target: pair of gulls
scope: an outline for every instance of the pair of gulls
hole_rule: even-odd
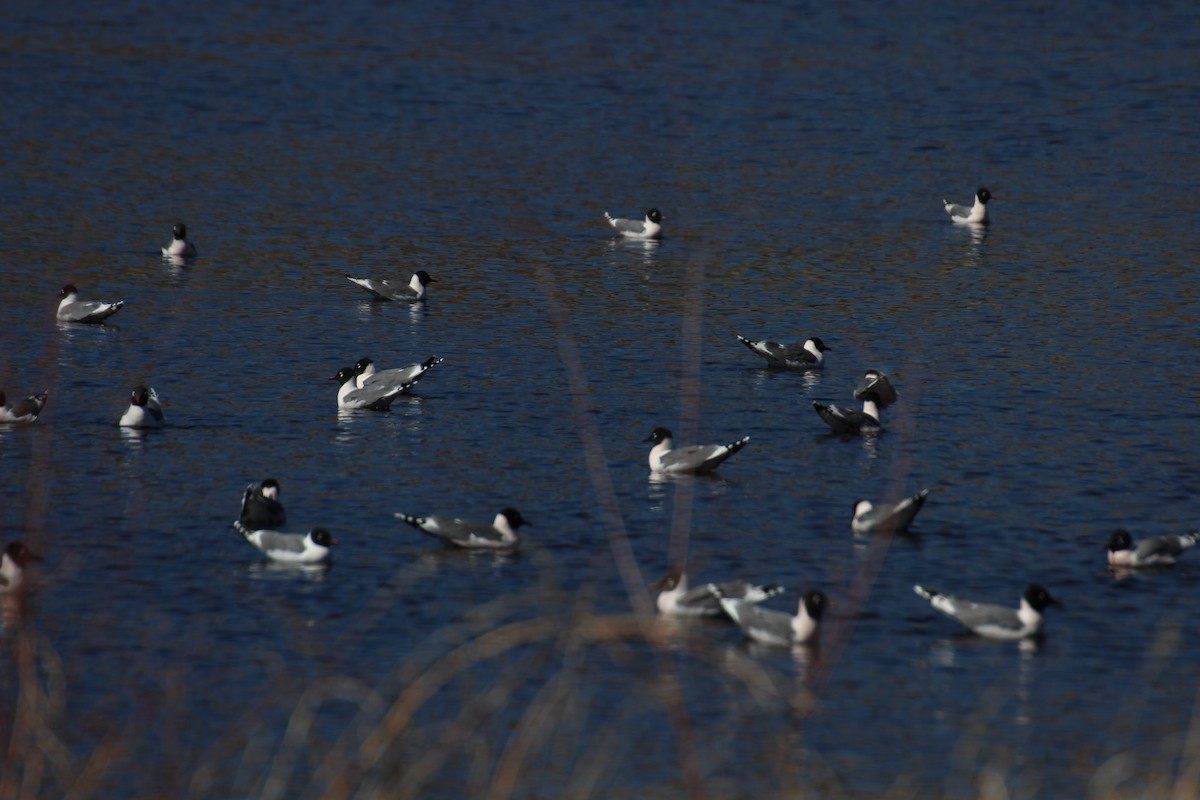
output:
[[[286,524],[286,517],[280,498],[280,486],[277,480],[270,478],[251,484],[244,490],[240,515],[234,526],[250,543],[274,561],[295,564],[320,564],[330,561],[331,549],[337,542],[326,528],[314,527],[306,534],[284,533],[276,530]],[[396,513],[397,518],[453,547],[469,549],[513,552],[520,546],[518,529],[528,524],[519,511],[510,507],[500,511],[491,524],[437,515],[421,516]]]
[[[881,411],[896,401],[898,396],[888,377],[879,370],[868,370],[854,390],[853,397],[863,402],[862,410],[814,401],[813,408],[835,434],[871,434],[881,430]],[[802,345],[784,344],[766,340],[753,341],[735,333],[737,339],[749,349],[764,358],[770,367],[803,370],[821,369],[824,365],[824,353],[832,350],[818,337],[810,337]]]
[[[371,359],[362,357],[353,367],[344,367],[330,378],[339,384],[337,399],[339,409],[348,410],[363,409],[386,411],[399,396],[409,393],[415,383],[421,379],[429,369],[444,359],[432,356],[423,362],[405,367],[377,371]]]
[[[626,238],[642,240],[653,240],[661,238],[663,217],[658,208],[651,208],[646,211],[643,220],[611,216],[606,210],[604,217],[616,232]],[[986,187],[982,187],[976,192],[973,206],[967,206],[951,203],[943,199],[943,206],[953,222],[960,224],[984,224],[988,222],[987,202],[993,197]]]
[[[699,475],[712,473],[726,460],[744,447],[749,441],[749,435],[728,444],[716,445],[693,445],[675,448],[673,434],[668,428],[658,427],[643,441],[653,443],[647,460],[652,473],[664,475],[692,474]],[[813,405],[818,414],[830,427],[835,434],[875,433],[881,429],[880,411],[897,400],[897,394],[886,375],[876,370],[868,370],[854,392],[854,397],[864,402],[862,410],[813,401]]]
[[[112,301],[91,301],[79,299],[77,287],[70,283],[62,287],[59,294],[60,300],[56,315],[59,321],[89,324],[99,324],[120,310],[124,304],[124,300]],[[161,248],[162,256],[192,257],[196,255],[196,247],[186,240],[186,226],[181,222],[173,225],[173,239],[168,245]]]

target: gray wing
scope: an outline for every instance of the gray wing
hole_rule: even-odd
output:
[[[792,617],[785,613],[760,607],[748,601],[726,600],[722,605],[740,628],[751,638],[765,643],[788,644],[793,641]]]
[[[114,304],[98,301],[77,301],[68,307],[66,315],[67,321],[79,322],[98,321],[105,319],[119,309],[120,304]]]
[[[910,526],[913,520],[922,507],[929,491],[923,489],[921,493],[905,499],[896,504],[884,504],[868,513],[865,518],[874,527],[889,528],[897,532],[903,532]]]
[[[945,613],[957,619],[963,624],[971,629],[994,628],[1019,632],[1023,627],[1015,609],[995,604],[982,604],[943,595],[943,603],[947,602],[952,605],[952,611],[934,606]]]
[[[423,518],[418,526],[421,530],[446,542],[462,547],[489,547],[506,546],[510,544],[499,531],[487,523],[437,516]]]
[[[952,218],[958,218],[965,219],[969,217],[972,211],[972,207],[951,203],[943,202],[946,210]]]
[[[385,394],[394,391],[403,392],[409,390],[414,380],[414,376],[420,375],[422,371],[421,365],[414,365],[409,367],[384,370],[375,373],[366,379],[362,390],[373,389]]]
[[[702,472],[713,470],[733,452],[729,447],[722,445],[694,445],[670,450],[661,459],[662,470],[669,472],[698,471]]]
[[[406,283],[396,282],[384,279],[357,278],[346,274],[347,279],[370,292],[378,299],[388,300],[403,299],[409,299],[416,295]]]
[[[376,410],[387,410],[397,397],[407,391],[407,386],[398,387],[388,386],[382,386],[369,382],[362,388],[351,391],[344,396],[343,401],[346,407],[355,408],[370,408]]]
[[[645,225],[643,221],[634,220],[623,218],[611,218],[610,223],[616,230],[623,233],[627,232],[631,233],[640,234],[645,232]]]
[[[707,585],[691,589],[678,598],[677,604],[709,614],[721,614],[721,606],[719,601],[709,590]]]
[[[1143,562],[1154,559],[1173,558],[1179,556],[1184,550],[1180,536],[1153,536],[1138,542],[1135,553],[1138,561]]]
[[[296,534],[288,534],[267,530],[254,532],[255,537],[261,550],[265,552],[287,552],[300,553],[304,551],[304,535]]]

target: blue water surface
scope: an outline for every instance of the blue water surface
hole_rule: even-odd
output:
[[[1197,517],[1197,132],[1200,128],[1200,8],[1193,3],[941,4],[439,4],[17,3],[0,21],[4,214],[0,214],[0,386],[12,397],[50,389],[50,404],[34,426],[0,428],[0,539],[23,539],[44,556],[24,605],[5,616],[0,724],[8,774],[36,781],[39,796],[397,796],[943,796],[1098,797],[1134,786],[1163,797],[1195,752],[1185,742],[1200,679],[1199,556],[1168,571],[1122,578],[1106,571],[1104,543],[1118,525],[1140,536],[1194,530]],[[685,557],[696,581],[742,576],[789,586],[772,607],[792,610],[798,590],[820,586],[833,600],[818,652],[750,648],[732,625],[713,623],[637,635],[627,615],[647,607],[646,585]],[[230,528],[245,484],[271,475],[280,481],[292,531],[325,524],[341,542],[327,572],[272,568]],[[973,639],[912,594],[914,582],[1007,605],[1035,580],[1063,599],[1037,648]],[[518,556],[453,553],[393,518],[394,511],[487,518],[511,504],[533,522]],[[330,374],[364,356],[391,367],[445,358],[391,413],[338,413]],[[884,369],[901,395],[878,439],[831,438],[810,406],[814,399],[845,403],[865,368]],[[752,440],[714,479],[650,481],[643,437],[662,424],[686,443]],[[854,539],[848,522],[855,500],[892,498],[932,489],[910,539]],[[733,334],[793,342],[818,334],[833,348],[822,373],[771,372]],[[435,276],[427,304],[375,303],[344,275],[406,278],[421,267]],[[167,428],[139,436],[115,427],[135,384],[154,385],[166,401]],[[55,323],[58,289],[126,303],[105,327]],[[667,217],[662,244],[614,240],[601,212],[638,216],[653,205]],[[993,191],[991,226],[972,231],[949,223],[940,201],[968,202],[979,185]],[[174,265],[158,253],[182,219],[200,256]],[[17,713],[35,687],[47,703],[33,719]]]

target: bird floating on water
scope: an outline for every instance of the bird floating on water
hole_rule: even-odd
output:
[[[929,493],[929,489],[923,489],[918,493],[895,503],[882,503],[876,506],[868,500],[861,500],[856,503],[852,520],[852,531],[858,535],[872,534],[905,533],[915,517],[922,507]]]
[[[759,603],[784,591],[783,587],[777,584],[756,585],[740,580],[689,588],[687,576],[683,570],[676,568],[671,570],[659,581],[650,585],[650,589],[658,591],[656,604],[660,613],[668,615],[697,616],[721,616],[725,613],[717,596],[711,591],[710,586],[716,585],[722,597],[752,603]]]
[[[142,385],[132,388],[130,405],[118,422],[119,427],[134,428],[152,428],[161,427],[164,423],[164,417],[158,395],[153,387],[148,388]]]
[[[719,587],[709,583],[709,588],[718,598],[726,612],[750,639],[769,645],[784,646],[813,643],[819,635],[819,622],[828,604],[826,596],[819,590],[811,589],[802,594],[796,615],[759,607],[753,602],[723,596]]]
[[[771,341],[752,341],[739,335],[734,335],[748,348],[765,359],[770,367],[797,369],[818,369],[824,366],[824,353],[832,350],[818,337],[808,338],[802,345],[782,344]]]
[[[427,293],[427,285],[435,281],[426,270],[418,270],[412,274],[410,281],[406,284],[384,279],[359,278],[346,274],[347,279],[370,292],[376,300],[381,300],[401,302],[415,302],[425,300]]]
[[[673,436],[670,430],[664,427],[659,427],[654,429],[644,442],[654,443],[647,459],[652,472],[664,474],[706,474],[716,470],[718,466],[746,445],[750,437],[746,436],[732,443],[723,445],[694,445],[677,448],[673,448]]]
[[[932,607],[957,621],[978,635],[996,640],[1019,640],[1042,636],[1044,621],[1043,612],[1049,605],[1063,605],[1040,585],[1032,584],[1024,591],[1017,609],[995,604],[978,603],[943,594],[937,590],[917,585],[913,587],[917,595],[929,601]]]
[[[179,222],[173,226],[173,240],[161,249],[163,256],[192,257],[196,255],[197,251],[194,245],[186,240],[187,234],[185,223]]]
[[[898,396],[888,377],[878,370],[868,370],[853,392],[854,398],[863,401],[863,406],[861,411],[855,409],[813,401],[813,407],[835,434],[849,434],[872,433],[881,430],[881,411],[896,401]]]
[[[451,546],[468,549],[515,550],[521,541],[517,532],[521,526],[530,524],[517,509],[509,507],[500,511],[491,524],[436,515],[420,517],[397,512],[395,517]]]
[[[993,197],[986,187],[981,187],[976,193],[973,206],[967,206],[951,203],[943,199],[943,204],[952,221],[957,224],[985,224],[989,222],[987,203]]]
[[[657,208],[651,208],[645,212],[645,218],[641,221],[625,218],[613,217],[606,211],[603,216],[615,230],[623,236],[627,238],[646,240],[651,239],[657,239],[661,237],[663,216]]]
[[[49,390],[44,390],[37,394],[30,396],[11,405],[8,404],[6,393],[0,389],[0,423],[31,423],[36,420],[48,399]]]
[[[124,303],[123,299],[113,302],[78,300],[78,289],[72,284],[65,284],[58,295],[61,299],[57,312],[57,319],[61,321],[91,324],[99,324],[120,310]]]
[[[314,527],[306,534],[283,533],[269,529],[251,530],[240,522],[234,522],[234,527],[254,546],[270,559],[277,562],[295,564],[320,564],[329,561],[332,556],[331,548],[338,543],[327,529],[320,527]]]
[[[1183,552],[1200,542],[1200,532],[1183,535],[1166,535],[1154,536],[1134,542],[1130,533],[1122,528],[1113,532],[1108,543],[1108,564],[1113,567],[1152,567],[1173,565]]]

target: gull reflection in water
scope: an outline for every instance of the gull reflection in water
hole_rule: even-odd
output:
[[[270,561],[253,561],[247,568],[248,575],[253,579],[259,580],[276,579],[302,579],[312,581],[323,581],[332,567],[331,561],[317,564],[299,564]]]
[[[651,270],[657,266],[657,250],[661,245],[661,241],[653,239],[647,240],[642,240],[627,238],[618,238],[612,240],[609,245],[613,251],[622,250],[633,252],[641,251],[643,268]],[[654,273],[650,273],[643,277],[649,278]]]

